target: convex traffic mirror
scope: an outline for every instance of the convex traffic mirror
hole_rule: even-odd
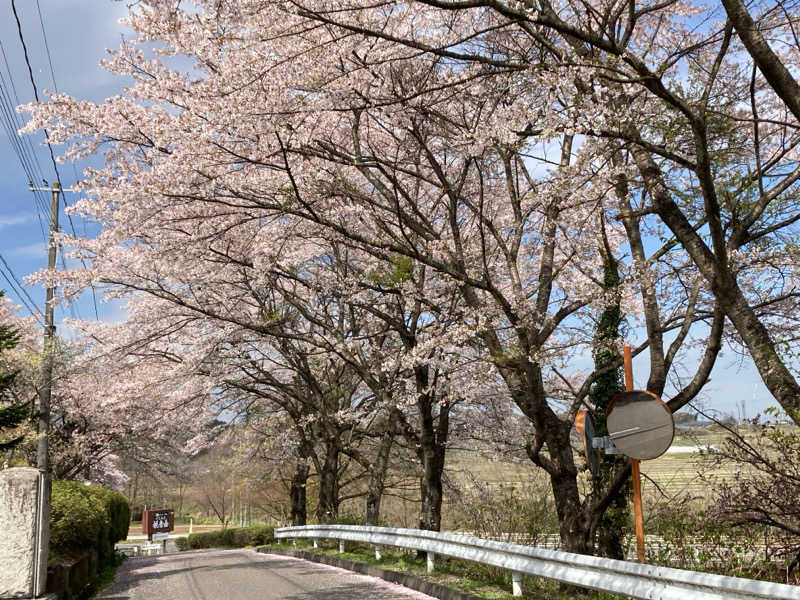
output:
[[[624,454],[634,459],[647,460],[659,457],[670,447],[674,436],[674,423],[671,411],[659,397],[647,391],[626,391],[615,395],[608,407],[607,424],[609,434],[615,446]]]

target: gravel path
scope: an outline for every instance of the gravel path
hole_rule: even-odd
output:
[[[105,600],[261,600],[273,599],[296,600],[432,600],[431,597],[400,586],[340,569],[289,557],[263,554],[250,550],[214,550],[179,553],[160,556],[127,559],[120,566],[113,582],[96,597]]]

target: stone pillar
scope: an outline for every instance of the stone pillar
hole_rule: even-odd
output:
[[[42,597],[45,592],[47,565],[47,552],[49,541],[49,520],[50,498],[49,479],[36,468],[12,468],[0,471],[0,556],[0,599]]]

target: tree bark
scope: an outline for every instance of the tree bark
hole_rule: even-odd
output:
[[[337,440],[326,440],[325,457],[319,476],[319,501],[317,507],[316,516],[318,523],[332,523],[337,519],[339,500],[339,466],[340,450]]]
[[[590,555],[594,553],[593,537],[589,522],[581,506],[576,479],[561,473],[550,474],[551,486],[557,509],[557,513],[560,525],[559,532],[561,549],[567,552]]]
[[[621,280],[617,263],[606,237],[604,221],[601,215],[599,227],[604,240],[600,247],[604,270],[604,288],[611,296],[600,316],[595,334],[593,354],[596,371],[606,368],[620,363],[619,347],[620,335],[619,329],[622,322],[621,299],[618,287]],[[623,541],[630,515],[628,503],[629,486],[624,486],[613,497],[596,525],[596,549],[599,555],[620,560],[624,559]],[[666,377],[666,368],[659,325],[657,297],[651,283],[642,281],[643,299],[646,309],[648,338],[650,342],[651,358],[651,374],[648,387],[655,386],[660,396]],[[607,435],[606,411],[613,397],[624,389],[619,367],[598,376],[589,394],[594,410],[595,431],[598,437]],[[645,257],[637,223],[624,217],[625,225],[628,230],[631,249],[637,267],[644,268]],[[593,491],[599,491],[614,468],[616,457],[600,454],[598,473],[592,473],[591,486]],[[626,200],[627,191],[618,184],[618,192],[625,194],[620,200]]]
[[[424,530],[441,531],[441,510],[443,495],[442,475],[445,461],[445,450],[435,443],[426,445],[423,442],[422,454],[423,472],[420,479],[421,503],[419,519],[419,528]]]
[[[560,526],[559,531],[561,547],[564,551],[582,554],[594,554],[593,532],[581,501],[577,478],[577,471],[569,438],[572,424],[555,419],[553,423],[548,423],[546,439],[549,456],[546,469],[549,475],[558,518]]]
[[[795,416],[800,415],[800,386],[776,351],[775,345],[768,331],[746,299],[724,257],[715,256],[671,197],[661,178],[661,172],[650,154],[635,143],[630,147],[638,168],[644,180],[658,214],[690,256],[708,283],[719,305],[734,326],[747,347],[765,385],[788,414]]]
[[[449,404],[440,404],[437,424],[434,412],[434,400],[429,392],[418,393],[417,404],[420,420],[420,430],[418,456],[422,464],[420,483],[421,502],[418,528],[433,531],[441,531],[441,508],[443,496],[442,474],[444,469],[446,446],[449,427]],[[428,367],[415,368],[418,390],[428,389]]]
[[[291,521],[293,526],[302,526],[307,524],[307,481],[309,474],[309,465],[303,460],[299,460],[296,464],[294,473],[291,482],[290,496],[291,502]]]
[[[385,484],[385,480],[389,462],[390,453],[394,440],[394,433],[388,430],[382,437],[378,447],[377,455],[373,464],[366,499],[366,525],[376,525],[379,523],[381,502]]]
[[[736,31],[751,57],[775,92],[784,102],[793,115],[800,121],[800,86],[776,54],[771,49],[748,12],[742,0],[721,0],[726,12]]]

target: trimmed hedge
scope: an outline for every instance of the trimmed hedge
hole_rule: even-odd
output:
[[[265,545],[271,543],[274,539],[274,528],[266,525],[255,525],[247,528],[230,528],[217,531],[192,534],[185,538],[176,538],[175,542],[179,550],[228,547],[239,547]]]
[[[55,559],[77,555],[91,550],[95,551],[101,564],[108,564],[113,557],[114,542],[127,538],[127,521],[129,514],[128,500],[121,493],[95,486],[86,486],[78,482],[55,480],[52,484],[50,526],[50,555]]]
[[[101,501],[105,508],[110,520],[110,540],[112,544],[127,538],[130,522],[130,506],[126,497],[117,491],[97,486],[90,486],[86,488],[90,494]]]

